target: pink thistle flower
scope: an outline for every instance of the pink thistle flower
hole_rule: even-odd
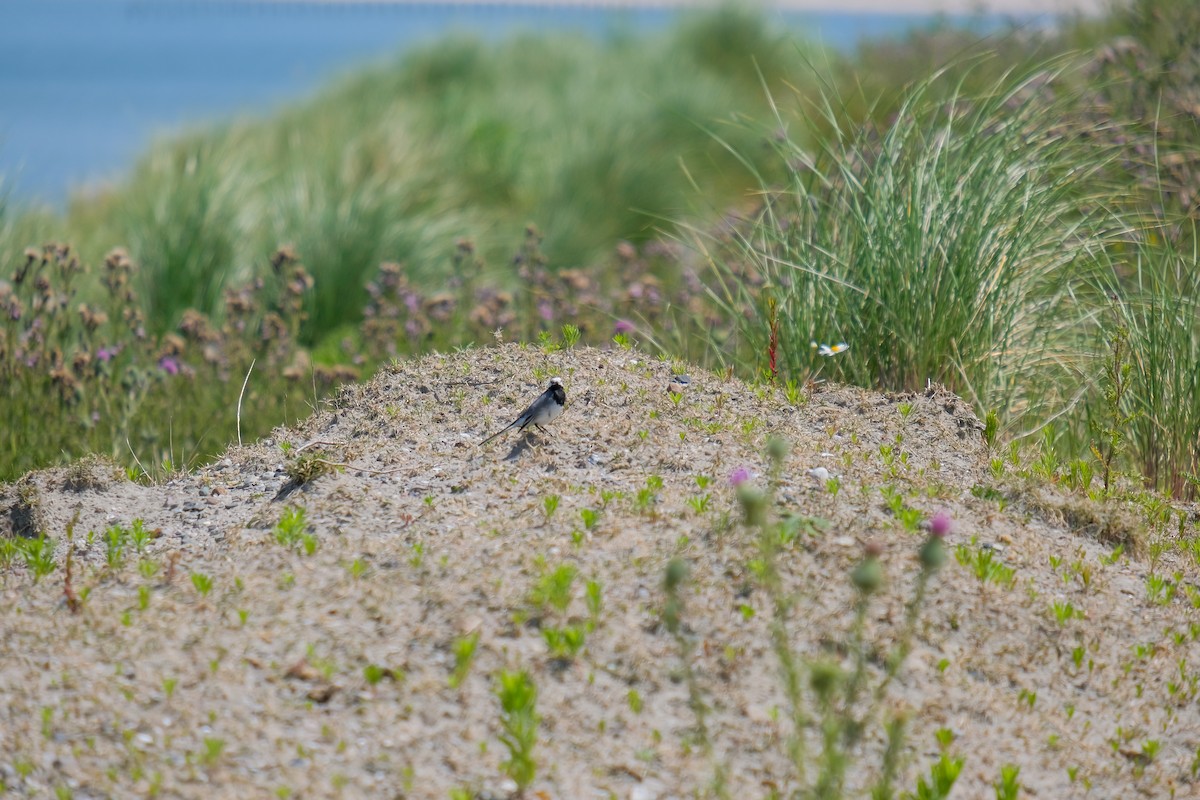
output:
[[[953,519],[947,511],[940,510],[934,514],[929,523],[929,528],[932,535],[938,538],[945,538],[950,532],[953,526]]]
[[[747,481],[751,478],[751,473],[749,469],[743,466],[736,469],[730,474],[729,479],[730,485],[736,488]]]

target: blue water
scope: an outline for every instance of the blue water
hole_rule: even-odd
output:
[[[572,31],[600,37],[620,31],[649,32],[668,26],[679,12],[660,9],[628,9],[364,3],[256,3],[201,0],[0,0],[0,176],[5,190],[18,200],[62,205],[72,189],[119,179],[152,138],[188,125],[245,113],[262,113],[308,93],[333,76],[452,32],[473,33],[490,39],[523,31]],[[907,15],[860,15],[841,13],[775,14],[790,29],[846,49],[862,38],[898,34],[931,20]]]

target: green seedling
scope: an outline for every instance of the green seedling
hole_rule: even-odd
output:
[[[458,688],[468,675],[475,656],[480,636],[479,631],[474,631],[467,635],[457,638],[453,645],[453,652],[455,660],[455,666],[448,680],[449,687],[453,689]]]
[[[543,627],[542,632],[543,637],[547,644],[552,658],[566,661],[573,660],[585,644],[586,632],[582,626],[567,625],[560,628],[549,626]]]
[[[548,523],[558,508],[560,503],[560,496],[556,494],[551,494],[543,498],[542,505],[542,509],[545,520]]]
[[[212,767],[218,762],[225,748],[225,742],[223,739],[214,737],[204,737],[203,742],[203,748],[199,759],[201,764],[207,767]]]
[[[600,517],[600,512],[594,509],[588,508],[583,508],[579,513],[585,529],[590,531],[595,527]]]
[[[548,606],[556,610],[560,613],[565,613],[572,599],[574,581],[577,575],[577,569],[569,564],[563,564],[557,568],[542,575],[530,591],[528,598],[529,605],[535,609],[542,610]]]
[[[1021,787],[1018,777],[1020,772],[1020,767],[1013,764],[1003,764],[999,780],[994,785],[996,800],[1017,800]]]
[[[942,753],[938,761],[931,765],[930,770],[929,781],[923,775],[918,778],[917,788],[915,792],[902,794],[903,800],[947,800],[960,774],[965,762],[962,757],[953,757],[946,753]]]
[[[955,558],[958,563],[971,571],[981,584],[994,583],[1010,590],[1015,582],[1015,570],[1002,562],[993,549],[980,547],[976,549],[960,543],[955,549]]]
[[[295,506],[286,507],[274,529],[274,535],[277,542],[288,548],[293,548],[300,544],[307,531],[306,511],[303,507]]]
[[[589,579],[585,585],[585,599],[589,615],[589,629],[593,629],[599,624],[600,618],[603,608],[603,600],[602,595],[603,587],[599,580],[593,579]]]
[[[418,541],[413,543],[411,547],[411,553],[408,559],[410,566],[414,569],[419,569],[422,567],[425,553],[425,546],[423,542]]]
[[[56,566],[54,560],[54,540],[40,533],[36,538],[20,539],[15,540],[16,551],[24,562],[26,567],[33,575],[34,583],[38,583],[41,578],[53,572]]]
[[[197,593],[206,598],[213,588],[213,580],[209,575],[202,573],[191,573],[191,582]]]
[[[1085,619],[1084,613],[1075,607],[1068,601],[1060,601],[1056,600],[1051,603],[1051,610],[1056,620],[1059,625],[1064,625],[1073,619]]]
[[[537,688],[531,676],[525,670],[515,671],[502,670],[497,676],[495,692],[501,707],[501,723],[503,731],[499,737],[508,752],[508,758],[501,762],[501,767],[505,773],[517,785],[517,792],[520,796],[536,777],[537,767],[533,752],[537,742],[540,719],[536,709]]]

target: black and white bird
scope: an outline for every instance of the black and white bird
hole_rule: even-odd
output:
[[[542,427],[562,414],[566,400],[565,392],[560,378],[554,376],[546,390],[523,411],[514,421],[504,428],[488,437],[480,443],[480,447],[514,427],[521,431],[530,425],[542,429]]]

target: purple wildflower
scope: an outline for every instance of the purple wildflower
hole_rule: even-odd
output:
[[[737,487],[751,478],[751,473],[749,469],[743,466],[733,471],[729,477],[730,486]]]
[[[614,333],[617,335],[629,335],[635,331],[635,326],[630,320],[621,319],[616,321],[614,328]]]
[[[553,321],[554,313],[552,304],[546,299],[541,299],[538,303],[538,312],[540,317],[543,321],[548,323]]]
[[[158,364],[160,368],[169,375],[176,375],[180,370],[180,363],[174,356],[165,356],[160,359]]]
[[[953,520],[950,514],[944,510],[938,510],[930,520],[929,528],[932,535],[939,538],[945,538],[949,533],[953,526]]]
[[[102,363],[106,363],[116,356],[118,350],[114,347],[112,348],[105,346],[98,349],[96,353],[96,359]]]

